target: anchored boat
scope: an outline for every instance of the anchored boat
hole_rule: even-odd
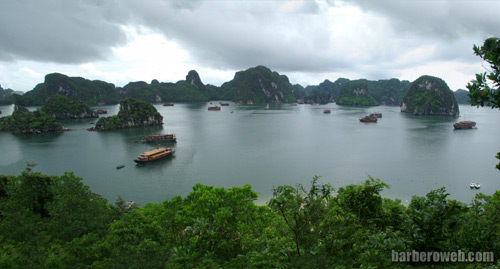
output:
[[[456,129],[471,129],[476,126],[476,122],[472,121],[463,121],[453,124],[455,130]]]
[[[362,118],[359,120],[362,122],[377,122],[377,118],[372,116],[366,116]]]
[[[165,134],[152,134],[142,139],[142,142],[149,142],[166,141],[171,141],[176,142],[176,135],[173,133],[169,133]]]
[[[157,148],[152,150],[144,152],[138,155],[138,156],[134,161],[137,163],[145,163],[150,162],[169,156],[171,156],[175,151],[170,148]]]

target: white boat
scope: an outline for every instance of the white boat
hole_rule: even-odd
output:
[[[473,189],[479,189],[480,188],[480,184],[478,183],[470,183],[470,188]]]

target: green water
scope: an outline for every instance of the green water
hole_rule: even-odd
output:
[[[461,105],[461,117],[418,117],[400,113],[399,108],[385,106],[366,108],[343,107],[332,104],[319,106],[303,105],[271,105],[268,110],[265,105],[231,105],[219,111],[207,111],[208,103],[185,104],[177,103],[173,107],[155,106],[164,118],[163,126],[104,132],[91,132],[86,130],[95,119],[64,121],[63,125],[73,131],[57,134],[15,136],[7,132],[0,132],[0,174],[19,174],[26,166],[26,161],[39,164],[34,170],[49,174],[61,174],[65,171],[74,171],[92,191],[103,195],[113,202],[119,194],[127,200],[133,200],[141,204],[163,201],[177,195],[185,196],[196,183],[226,187],[250,184],[259,195],[260,203],[268,200],[274,186],[297,183],[308,184],[314,175],[321,176],[320,183],[329,182],[336,188],[349,184],[363,182],[369,175],[381,179],[392,187],[382,195],[409,201],[413,195],[425,195],[429,190],[445,186],[451,197],[468,203],[478,191],[469,189],[469,182],[479,182],[483,193],[490,194],[500,188],[500,172],[493,167],[499,162],[494,157],[500,149],[500,111]],[[178,143],[164,144],[177,150],[173,157],[145,165],[137,165],[132,161],[139,153],[152,149],[154,145],[138,142],[143,136],[152,133],[173,133],[177,134]],[[475,120],[478,128],[474,130],[453,130],[452,124],[460,120]],[[360,123],[359,118],[373,112],[381,112],[384,116],[376,123]],[[110,116],[118,112],[118,106],[104,106]],[[11,106],[0,106],[2,117],[11,112]],[[332,109],[331,114],[324,114],[323,109]],[[126,165],[123,169],[115,169],[120,164]]]

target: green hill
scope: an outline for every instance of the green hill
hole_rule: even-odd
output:
[[[44,105],[51,96],[58,94],[69,98],[75,101],[80,101],[88,105],[95,105],[112,104],[117,103],[119,99],[116,93],[114,84],[109,83],[97,80],[92,81],[81,77],[69,77],[65,75],[57,73],[53,73],[45,76],[44,82],[39,84],[32,90],[27,92],[23,95],[14,95],[15,103],[26,106],[31,105]]]
[[[422,76],[411,84],[410,88],[403,100],[401,107],[401,112],[411,113],[415,115],[440,115],[459,116],[459,108],[452,92],[449,88],[445,81],[439,78],[431,76]]]
[[[239,101],[246,101],[251,100],[257,103],[286,102],[294,102],[295,100],[293,87],[289,81],[288,77],[272,71],[268,68],[264,66],[257,66],[246,70],[237,72],[232,80],[223,84],[218,91],[218,95],[219,99]]]
[[[460,89],[456,90],[458,91],[453,92],[453,93],[458,104],[470,104],[469,102],[470,98],[469,96],[469,92],[468,90]]]
[[[375,99],[370,93],[368,89],[368,85],[367,81],[361,80],[355,81],[350,81],[346,83],[342,84],[337,99],[336,103],[340,105],[359,106],[375,106],[379,104]]]
[[[50,97],[45,105],[40,109],[49,115],[53,116],[57,119],[66,119],[89,118],[97,118],[98,114],[92,110],[89,106],[79,101],[74,101],[62,95],[57,94]]]

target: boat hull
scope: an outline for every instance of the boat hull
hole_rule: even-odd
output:
[[[148,154],[151,152],[156,151],[155,150],[154,150],[142,153],[133,161],[137,163],[142,164],[152,162],[171,156],[176,152],[170,148],[163,148],[161,149],[156,149],[157,152],[158,150],[162,150],[160,152],[152,154]]]

